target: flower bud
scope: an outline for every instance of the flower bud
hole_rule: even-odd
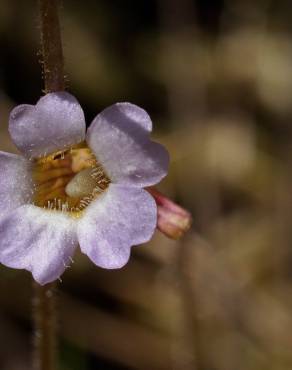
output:
[[[154,188],[152,186],[151,188],[147,188],[147,190],[154,198],[156,202],[157,206],[158,213],[157,222],[157,228],[163,233],[170,238],[174,239],[178,239],[184,235],[189,229],[191,225],[192,219],[191,214],[186,210],[181,207],[175,203]]]

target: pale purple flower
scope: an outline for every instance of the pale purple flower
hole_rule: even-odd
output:
[[[156,184],[166,175],[169,160],[167,151],[160,145],[150,140],[152,125],[150,118],[144,110],[130,103],[119,103],[112,105],[96,116],[86,133],[84,114],[77,100],[71,95],[65,92],[49,93],[41,98],[36,105],[19,105],[11,112],[9,124],[10,135],[23,156],[0,152],[0,262],[9,267],[30,270],[37,283],[44,284],[57,280],[72,260],[75,249],[79,244],[81,249],[95,264],[104,268],[119,268],[126,264],[129,258],[131,246],[147,242],[151,237],[157,224],[157,208],[153,197],[143,188]]]

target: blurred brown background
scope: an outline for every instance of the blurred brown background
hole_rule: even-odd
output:
[[[190,210],[194,216],[193,228],[183,240],[175,243],[157,232],[150,244],[134,249],[132,260],[120,271],[107,271],[96,267],[84,256],[77,254],[73,266],[63,276],[59,289],[60,370],[292,370],[292,196],[292,3],[288,0],[138,0],[90,0],[84,1],[62,0],[61,18],[68,87],[84,108],[88,123],[100,110],[117,101],[130,101],[145,108],[154,120],[154,137],[168,147],[172,158],[169,176],[158,186],[162,191]],[[40,66],[38,62],[39,36],[36,1],[0,0],[0,150],[15,151],[7,133],[8,113],[18,103],[36,103],[42,88]],[[0,370],[29,370],[32,338],[31,305],[32,292],[30,276],[27,272],[13,270],[0,266]]]

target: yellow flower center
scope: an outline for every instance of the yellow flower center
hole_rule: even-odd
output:
[[[74,217],[79,217],[84,209],[108,187],[110,181],[104,170],[88,146],[84,142],[74,146],[67,150],[55,152],[47,156],[36,159],[34,163],[32,172],[35,189],[34,194],[34,204],[45,209],[59,211],[68,213]]]

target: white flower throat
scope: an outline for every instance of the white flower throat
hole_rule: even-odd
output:
[[[78,217],[85,208],[108,187],[110,181],[103,168],[98,162],[95,156],[90,149],[85,143],[81,143],[67,150],[55,152],[47,156],[35,160],[33,167],[33,178],[35,190],[34,193],[34,204],[49,210],[53,210],[67,212],[73,216]]]

